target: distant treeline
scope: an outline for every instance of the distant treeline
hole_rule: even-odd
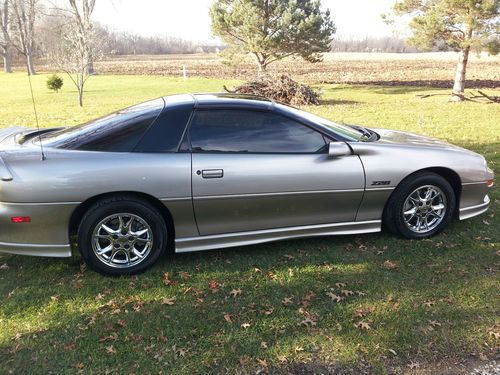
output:
[[[223,50],[225,46],[221,44],[210,44],[197,42],[175,37],[163,36],[146,37],[131,33],[117,32],[111,32],[104,29],[103,33],[107,35],[108,45],[108,54],[119,55],[140,55],[145,54],[149,55],[166,54],[216,53]],[[409,53],[420,52],[416,48],[406,44],[403,38],[391,37],[372,38],[368,37],[363,39],[343,39],[335,40],[332,44],[332,52],[379,52],[402,53]]]
[[[182,54],[205,53],[215,53],[225,48],[221,45],[203,43],[192,41],[177,37],[165,36],[154,36],[148,37],[126,32],[113,32],[103,28],[102,33],[106,36],[107,42],[107,53],[113,55],[141,55]]]
[[[367,37],[363,39],[343,39],[335,40],[332,45],[332,52],[376,52],[399,53],[409,53],[420,52],[417,48],[407,45],[403,38],[391,37]]]

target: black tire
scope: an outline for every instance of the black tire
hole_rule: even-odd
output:
[[[140,273],[151,267],[166,251],[168,235],[165,220],[156,208],[148,202],[136,197],[124,195],[102,199],[90,207],[83,217],[79,225],[77,239],[79,250],[88,267],[104,275],[113,276],[130,275]],[[147,252],[144,257],[137,257],[137,264],[112,265],[113,261],[111,254],[109,263],[99,257],[94,249],[94,232],[101,228],[102,221],[115,215],[123,216],[124,220],[134,217],[135,223],[130,225],[141,225],[148,230],[147,235],[151,241]],[[122,254],[115,255],[115,259],[122,260],[131,259],[136,254],[126,255],[123,247]],[[106,239],[102,241],[110,241],[110,246],[127,246],[127,239],[123,239],[123,244],[114,244],[110,240]],[[148,246],[144,240],[137,246]],[[112,220],[118,223],[118,218]],[[119,227],[111,229],[119,229]]]
[[[384,212],[383,222],[386,229],[393,233],[395,233],[409,239],[422,239],[431,237],[437,234],[443,230],[453,218],[456,208],[456,198],[454,190],[448,181],[439,175],[431,172],[421,172],[408,177],[401,182],[390,197]],[[405,221],[403,212],[403,208],[408,197],[416,190],[427,186],[433,186],[440,189],[446,199],[441,221],[432,229],[421,233],[411,229]]]

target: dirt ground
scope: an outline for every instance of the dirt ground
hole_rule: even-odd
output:
[[[286,73],[303,82],[310,83],[345,83],[406,86],[450,87],[456,62],[456,53],[439,53],[392,54],[386,53],[326,53],[322,62],[313,64],[299,59],[287,59],[271,65],[269,71],[276,74]],[[255,65],[250,59],[246,59],[237,66],[227,66],[217,54],[197,54],[191,55],[121,56],[108,58],[96,64],[98,70],[103,73],[120,74],[139,74],[152,75],[181,76],[184,65],[188,75],[211,78],[236,78],[245,79],[254,77],[256,73]],[[468,88],[500,88],[500,57],[482,56],[472,55],[468,66],[467,81]]]

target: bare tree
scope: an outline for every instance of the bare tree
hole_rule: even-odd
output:
[[[39,0],[9,0],[12,7],[12,13],[14,17],[13,33],[11,39],[13,45],[26,59],[26,63],[28,74],[32,75],[36,74],[34,66],[35,38],[35,24],[37,16],[37,8]]]
[[[3,0],[3,3],[0,4],[0,54],[3,58],[4,66],[4,73],[12,73],[11,59],[12,57],[11,52],[10,29],[9,0]]]
[[[94,73],[94,69],[93,65],[94,57],[92,54],[91,39],[94,32],[93,24],[91,20],[91,16],[95,7],[96,0],[69,0],[69,2],[75,25],[75,31],[77,31],[77,36],[80,40],[79,44],[84,48],[87,74],[90,75]]]
[[[90,29],[91,31],[86,34],[85,38],[82,38],[80,26],[75,23],[65,24],[60,26],[58,43],[47,46],[46,53],[52,65],[62,72],[66,73],[77,89],[78,93],[78,101],[80,106],[83,106],[83,99],[85,84],[91,75],[88,69],[88,55],[92,56],[95,62],[103,56],[104,40],[106,39],[94,28]]]

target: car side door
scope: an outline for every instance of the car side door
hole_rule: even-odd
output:
[[[284,115],[268,111],[237,109],[206,109],[195,111],[187,134],[192,152],[192,188],[194,212],[200,235],[208,235],[310,225],[354,221],[364,191],[364,171],[358,156],[352,155],[330,158],[328,154],[328,139],[316,130]]]

